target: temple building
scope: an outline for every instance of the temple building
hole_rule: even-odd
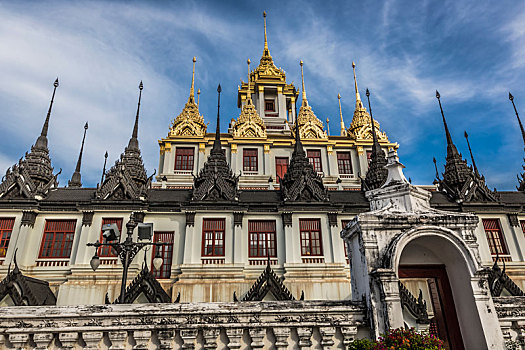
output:
[[[339,99],[340,134],[332,136],[315,109],[316,96],[307,96],[308,77],[300,60],[301,82],[299,89],[288,81],[284,70],[276,66],[270,52],[264,13],[264,48],[258,65],[254,70],[247,59],[248,75],[238,88],[239,117],[230,121],[228,130],[221,130],[221,85],[217,89],[217,101],[200,101],[195,82],[199,61],[194,57],[188,101],[170,125],[166,137],[159,139],[160,156],[158,174],[144,167],[139,141],[154,136],[139,133],[141,98],[154,99],[140,81],[136,114],[130,117],[130,138],[118,160],[106,171],[97,187],[83,187],[81,174],[83,149],[88,126],[86,122],[75,169],[66,187],[60,187],[48,150],[54,145],[47,132],[53,127],[52,108],[59,83],[56,79],[42,130],[31,150],[5,172],[0,184],[0,348],[171,349],[346,348],[355,338],[376,338],[391,328],[410,327],[439,336],[449,349],[503,349],[505,342],[525,340],[525,176],[520,176],[516,192],[491,190],[477,165],[465,131],[471,166],[460,153],[451,136],[440,94],[436,91],[436,118],[442,118],[447,155],[442,175],[434,159],[436,174],[433,184],[414,186],[405,178],[395,142],[390,141],[378,120],[388,117],[381,111],[372,114],[373,96],[367,88],[362,99],[358,84],[356,63],[352,63],[355,107],[347,128]],[[217,116],[203,116],[199,110],[200,102],[217,105]],[[512,94],[510,97],[525,144],[525,134]],[[216,118],[216,130],[208,130],[207,122]]]

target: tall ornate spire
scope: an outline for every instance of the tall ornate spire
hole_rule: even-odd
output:
[[[46,117],[45,121],[42,128],[41,134],[38,138],[35,144],[35,147],[40,148],[45,148],[47,149],[48,142],[47,138],[49,123],[50,118],[55,95],[57,87],[59,86],[59,82],[57,77],[53,85],[54,87],[48,111]]]
[[[341,96],[342,95],[338,94],[338,99],[340,115],[341,131],[341,136],[346,136],[347,134],[343,118],[341,104]]]
[[[138,140],[138,127],[140,108],[141,98],[141,94],[143,89],[143,85],[142,80],[139,85],[139,95],[137,109],[134,126],[132,134],[132,136],[129,141],[128,146],[129,149],[137,150],[139,149]]]
[[[264,50],[263,55],[270,56],[267,39],[266,21],[266,13],[264,10],[263,14],[264,22]]]
[[[513,96],[509,91],[509,100],[510,100],[512,104],[518,121],[520,128],[524,144],[524,150],[525,148],[525,130],[522,123],[515,105]]]
[[[199,107],[200,99],[200,95],[201,93],[200,89],[198,89],[197,94],[198,95],[197,100],[197,107]]]
[[[207,128],[203,117],[199,112],[199,101],[195,102],[194,91],[194,81],[195,71],[196,57],[193,57],[193,62],[192,79],[189,98],[182,111],[174,120],[170,129],[169,136],[179,136],[202,137],[205,135]],[[196,94],[200,95],[200,89]]]
[[[366,191],[376,189],[382,186],[386,181],[388,174],[388,170],[384,167],[387,163],[386,157],[378,141],[377,136],[375,130],[374,120],[372,114],[372,112],[369,95],[370,97],[370,93],[367,88],[366,93],[368,102],[370,115],[370,123],[372,127],[372,132],[373,142],[371,155],[371,159],[367,173],[365,178],[362,183],[362,189]]]
[[[301,70],[302,88],[302,106],[308,106],[308,103],[306,95],[304,80],[303,66],[303,62],[301,59],[300,64]]]
[[[220,99],[221,87],[220,83],[217,89],[218,95],[218,101],[217,122],[216,133],[213,147],[208,158],[198,175],[194,179],[194,183],[192,193],[192,200],[197,201],[233,201],[238,200],[237,187],[239,176],[234,176],[228,163],[224,152],[221,145],[220,136]]]
[[[479,175],[478,169],[475,162],[469,141],[467,132],[465,130],[464,132],[464,136],[466,140],[468,147],[471,158],[472,163],[475,173]]]
[[[356,68],[355,70],[356,65],[355,62],[352,62],[353,73],[354,77],[354,83],[356,99],[356,109],[359,108],[363,108],[363,105],[361,100],[360,95],[358,88],[356,74]]]
[[[498,201],[495,193],[488,189],[485,183],[485,179],[476,171],[469,167],[458,151],[452,140],[444,114],[440,99],[440,94],[436,89],[436,97],[438,101],[446,135],[447,145],[447,152],[445,168],[442,180],[436,179],[438,185],[438,189],[446,194],[451,199],[459,203],[463,202],[482,201]]]
[[[81,147],[76,166],[75,171],[72,176],[71,180],[68,182],[68,186],[71,187],[80,187],[82,186],[81,179],[81,174],[80,172],[81,168],[81,164],[85,139],[87,130],[88,130],[88,123],[86,122],[84,126],[84,132]]]

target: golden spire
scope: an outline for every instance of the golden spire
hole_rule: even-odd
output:
[[[190,92],[190,96],[188,101],[190,101],[194,102],[194,83],[195,69],[196,57],[193,57],[193,64],[192,79]]]
[[[248,71],[248,77],[247,100],[247,104],[252,104],[251,95],[250,75],[250,63],[251,63],[250,59],[247,59]]]
[[[339,108],[340,112],[341,130],[341,136],[345,136],[347,135],[346,130],[344,123],[342,112],[341,103],[341,96],[342,95],[338,94]]]
[[[267,37],[266,24],[266,13],[264,10],[263,14],[264,22],[264,47],[265,53],[268,49]]]
[[[308,106],[308,103],[305,90],[304,78],[303,67],[303,62],[301,59],[300,64],[301,68],[302,86],[302,106]]]
[[[354,77],[354,81],[356,97],[356,108],[360,107],[364,107],[363,106],[358,89],[356,76],[356,72],[355,68],[356,66],[355,62],[352,62],[353,71]]]
[[[199,106],[200,94],[201,92],[199,88],[197,92],[198,97],[197,102],[197,106]]]
[[[329,123],[329,119],[328,116],[326,119],[327,131],[328,137],[330,134]]]

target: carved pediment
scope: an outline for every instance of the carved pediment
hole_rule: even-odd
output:
[[[142,269],[140,272],[126,289],[124,303],[129,304],[139,301],[144,298],[150,303],[171,303],[171,298],[162,287],[148,268],[146,264],[144,264]],[[114,303],[119,302],[120,296],[113,302]]]
[[[239,138],[266,138],[266,128],[263,121],[258,114],[256,109],[252,102],[250,98],[247,103],[243,107],[241,113],[239,117],[232,127],[232,133],[234,137]]]
[[[300,109],[299,114],[297,118],[297,122],[299,127],[299,131],[301,139],[327,139],[327,134],[324,129],[323,122],[316,117],[312,109],[309,105],[303,105]],[[293,128],[295,131],[296,127]]]
[[[283,283],[283,280],[277,276],[269,263],[263,272],[253,284],[247,294],[243,297],[241,301],[261,301],[265,299],[269,293],[278,301],[295,300],[293,296]]]
[[[189,100],[180,114],[176,117],[171,126],[169,136],[187,136],[191,137],[194,136],[198,137],[202,137],[206,134],[207,126],[204,122],[204,119],[202,115],[200,115],[199,110],[197,104],[193,100]]]

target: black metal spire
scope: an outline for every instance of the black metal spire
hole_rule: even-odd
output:
[[[464,135],[465,139],[466,139],[469,151],[470,154],[473,167],[476,174],[477,175],[479,176],[478,168],[477,167],[473,155],[469,141],[467,132],[465,130]]]
[[[516,116],[518,120],[524,144],[524,149],[525,147],[525,130],[521,121],[517,110],[514,102],[514,98],[512,94],[509,91],[509,99],[511,102],[513,106]]]
[[[446,135],[447,143],[447,145],[453,145],[453,143],[448,127],[444,114],[440,99],[440,95],[437,89],[436,91],[436,97],[438,101],[441,113],[444,126]]]
[[[436,177],[436,181],[440,181],[439,173],[437,167],[437,162],[435,158],[436,157],[433,157],[433,161],[435,168]]]
[[[106,150],[104,157],[105,158],[103,167],[101,179],[100,184],[101,186],[103,183],[106,170],[107,159],[108,157],[108,153]]]
[[[296,122],[295,125],[295,142],[294,153],[296,153],[298,155],[305,156],[305,152],[302,144],[300,136],[299,123]]]
[[[82,186],[81,179],[81,175],[80,171],[84,145],[85,141],[86,133],[88,129],[88,123],[86,122],[84,126],[84,132],[80,151],[77,162],[75,171],[72,176],[71,180],[68,182],[68,186],[71,187],[80,187]]]
[[[218,95],[218,102],[217,119],[216,132],[215,139],[212,151],[213,152],[217,153],[218,152],[222,152],[221,142],[220,137],[220,94],[222,90],[220,84],[219,84],[217,89]]]
[[[135,121],[131,139],[129,141],[128,147],[129,149],[133,149],[135,150],[139,148],[138,143],[138,125],[140,109],[141,98],[141,94],[143,89],[143,85],[142,80],[139,85],[139,95],[137,109]]]
[[[53,85],[54,87],[52,96],[47,114],[45,121],[42,128],[41,134],[38,138],[35,144],[35,147],[40,148],[47,148],[48,141],[47,138],[49,123],[51,113],[55,95],[57,87],[59,86],[59,82],[57,77]]]

